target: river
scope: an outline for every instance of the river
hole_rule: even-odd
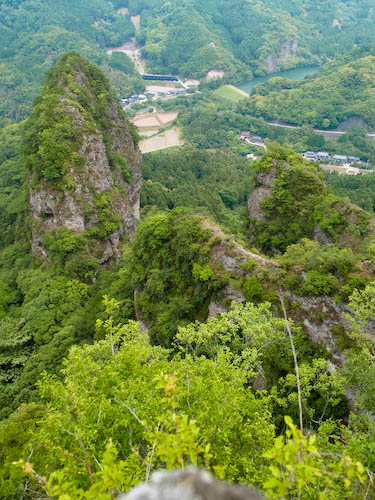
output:
[[[319,71],[319,66],[307,66],[294,69],[283,71],[277,73],[273,73],[263,77],[256,77],[249,81],[244,82],[236,86],[240,89],[250,94],[251,94],[253,88],[257,85],[263,83],[272,78],[276,77],[280,77],[285,78],[296,81],[301,80],[307,76],[315,74]]]

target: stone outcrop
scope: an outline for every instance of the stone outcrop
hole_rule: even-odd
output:
[[[264,199],[270,197],[272,194],[272,187],[276,177],[276,173],[275,169],[271,169],[270,173],[262,173],[258,174],[257,179],[257,186],[252,192],[248,200],[248,208],[250,217],[255,219],[259,221],[263,220],[264,216],[261,208],[261,204]]]
[[[77,138],[78,146],[75,152],[78,161],[71,161],[61,165],[62,177],[58,185],[42,175],[36,178],[35,167],[29,174],[29,201],[32,231],[32,249],[34,253],[48,256],[43,244],[44,236],[60,228],[64,228],[75,233],[96,235],[95,230],[98,235],[95,244],[96,256],[102,263],[113,257],[118,258],[121,253],[120,241],[124,237],[131,238],[136,228],[136,222],[139,217],[141,174],[140,166],[141,156],[135,140],[135,135],[122,110],[114,97],[106,87],[107,83],[103,75],[103,87],[107,92],[104,106],[99,102],[103,98],[96,82],[91,80],[92,65],[78,55],[73,54],[55,67],[55,89],[51,89],[51,85],[46,85],[42,94],[48,96],[53,92],[58,92],[59,96],[55,106],[62,120],[69,120],[72,132]],[[42,120],[41,112],[36,108],[31,118],[36,123]],[[36,144],[45,131],[35,129],[34,137]],[[33,152],[43,164],[43,152],[40,147]],[[101,116],[95,110],[99,105],[103,108]],[[58,127],[59,123],[55,121],[51,126]],[[70,70],[68,80],[65,73]],[[84,102],[81,94],[85,95]]]
[[[126,495],[119,497],[119,500],[261,500],[261,496],[251,489],[241,486],[233,485],[220,481],[216,480],[206,471],[193,468],[190,468],[184,471],[158,471],[153,474],[150,482],[139,485]]]
[[[293,57],[297,57],[298,53],[299,46],[297,38],[292,40],[286,41],[281,44],[279,52],[268,55],[264,62],[269,73],[274,73],[280,71],[281,67],[287,61]]]
[[[249,271],[248,266],[249,262],[253,263],[253,266],[259,270],[263,269],[272,274],[276,274],[279,268],[279,264],[274,260],[247,250],[242,245],[235,241],[234,236],[228,236],[216,226],[206,220],[203,227],[210,230],[214,239],[220,239],[220,243],[213,246],[210,255],[210,262],[215,271],[219,275],[227,274],[235,282],[241,283],[247,277],[252,275],[252,271]],[[208,317],[211,318],[228,311],[230,305],[233,301],[237,303],[242,303],[246,300],[240,289],[236,289],[231,284],[227,284],[221,291],[216,301],[209,304],[208,311]]]
[[[241,303],[245,302],[242,287],[247,278],[263,275],[269,276],[268,284],[264,285],[268,291],[283,295],[288,315],[296,324],[300,324],[313,343],[318,346],[323,345],[329,353],[332,366],[341,366],[346,362],[338,341],[338,336],[342,335],[342,340],[346,339],[346,332],[351,331],[351,323],[348,318],[353,315],[351,309],[344,303],[338,302],[332,297],[325,295],[317,296],[313,295],[307,296],[297,295],[283,286],[280,272],[281,268],[279,262],[275,259],[260,255],[246,249],[231,236],[227,235],[211,222],[204,221],[203,227],[210,230],[212,238],[218,241],[212,248],[209,256],[211,265],[216,275],[229,277],[228,282],[208,305],[208,319],[229,311],[232,302]],[[368,332],[373,334],[375,330],[375,322],[369,321],[368,326]],[[276,295],[274,306],[276,314],[281,314]],[[260,177],[267,186],[271,181],[271,177]],[[364,261],[361,265],[370,265],[369,261]],[[262,383],[262,377],[258,380]],[[306,274],[302,272],[302,277]]]

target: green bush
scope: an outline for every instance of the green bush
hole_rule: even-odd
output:
[[[301,287],[301,291],[305,294],[310,295],[331,295],[337,291],[338,287],[338,282],[337,278],[333,275],[329,273],[325,274],[316,270],[312,270],[307,272],[306,277]]]
[[[242,286],[242,293],[246,299],[251,302],[261,302],[263,298],[264,294],[264,288],[260,281],[255,276],[251,276],[244,279]]]

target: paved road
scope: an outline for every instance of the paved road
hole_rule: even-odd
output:
[[[323,135],[334,135],[338,136],[342,135],[346,133],[345,131],[332,130],[312,129],[317,133]],[[267,124],[272,126],[290,129],[297,129],[301,128],[300,126],[296,126],[274,122],[266,122]],[[375,133],[369,133],[366,135],[370,138],[374,139],[375,137]]]

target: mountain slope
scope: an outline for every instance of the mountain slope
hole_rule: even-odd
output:
[[[220,67],[220,57],[224,56],[229,62],[228,51],[236,60],[249,66],[255,74],[275,71],[303,64],[321,61],[338,53],[350,50],[355,46],[374,42],[373,28],[375,20],[371,2],[354,0],[343,2],[339,0],[321,2],[296,0],[292,2],[269,0],[254,0],[250,2],[235,0],[202,2],[195,0],[180,2],[172,2],[133,0],[128,2],[130,13],[140,14],[142,30],[138,37],[145,44],[144,53],[149,59],[150,67],[156,70],[162,65],[172,70],[185,74],[190,67],[189,61],[198,60],[198,65],[195,70],[197,76],[203,76],[210,53],[211,64]],[[221,66],[231,74],[230,67]],[[174,36],[180,27],[179,37]]]
[[[203,78],[211,70],[222,70],[226,79],[232,83],[267,73],[300,65],[321,63],[334,56],[375,42],[375,17],[370,0],[352,0],[345,2],[338,0],[320,2],[296,0],[292,2],[269,0],[212,0],[205,2],[190,0],[165,2],[161,0],[144,1],[140,0],[76,0],[52,1],[47,4],[39,0],[1,0],[0,5],[0,35],[3,43],[0,49],[0,118],[23,119],[30,109],[32,98],[36,95],[46,69],[68,50],[77,50],[92,61],[101,65],[120,93],[127,94],[143,90],[144,86],[131,61],[122,53],[120,62],[106,55],[106,49],[121,46],[135,36],[141,47],[148,71],[163,73],[176,73],[183,76]],[[132,23],[131,16],[141,16],[136,20]],[[140,20],[140,30],[136,29]]]
[[[43,369],[54,373],[58,370],[62,359],[71,345],[90,338],[94,326],[91,308],[96,308],[105,292],[101,290],[100,280],[102,267],[121,259],[123,244],[134,235],[139,212],[141,175],[137,133],[128,121],[110,89],[108,81],[98,68],[76,53],[68,53],[49,72],[29,119],[21,125],[10,125],[3,130],[0,163],[1,225],[0,254],[0,381],[2,388],[0,399],[3,417],[14,406],[33,398],[36,390],[34,385]]]
[[[115,66],[111,67],[111,58],[105,55],[105,48],[118,46],[135,34],[129,15],[118,14],[112,2],[105,0],[69,0],[45,2],[40,0],[24,0],[20,1],[2,0],[0,4],[0,38],[2,42],[0,49],[0,120],[5,117],[19,120],[25,117],[30,110],[33,97],[37,94],[45,72],[66,52],[76,50],[95,63],[101,64],[107,73],[117,82],[119,90],[125,92],[143,88],[142,80],[137,75],[131,61],[122,53],[123,59],[127,61],[127,69],[124,73]]]
[[[57,251],[56,240],[58,230],[63,240],[71,235],[73,248],[68,253],[84,248],[102,262],[120,254],[120,239],[125,233],[129,238],[134,233],[136,220],[139,216],[139,197],[141,177],[140,166],[140,155],[137,145],[137,134],[110,91],[108,82],[96,67],[77,54],[71,53],[64,56],[48,75],[41,94],[35,102],[33,111],[25,126],[24,157],[29,174],[29,202],[31,211],[32,249],[46,256],[48,247]],[[92,247],[95,241],[98,248],[94,252]]]
[[[256,88],[253,95],[243,106],[250,113],[256,116],[261,116],[269,120],[279,120],[289,123],[299,125],[308,124],[318,128],[335,128],[343,122],[354,116],[362,119],[363,123],[371,129],[375,128],[375,96],[374,92],[375,72],[375,55],[369,55],[342,65],[328,65],[322,68],[322,75],[298,82],[293,82],[279,78],[271,80],[265,84]]]

